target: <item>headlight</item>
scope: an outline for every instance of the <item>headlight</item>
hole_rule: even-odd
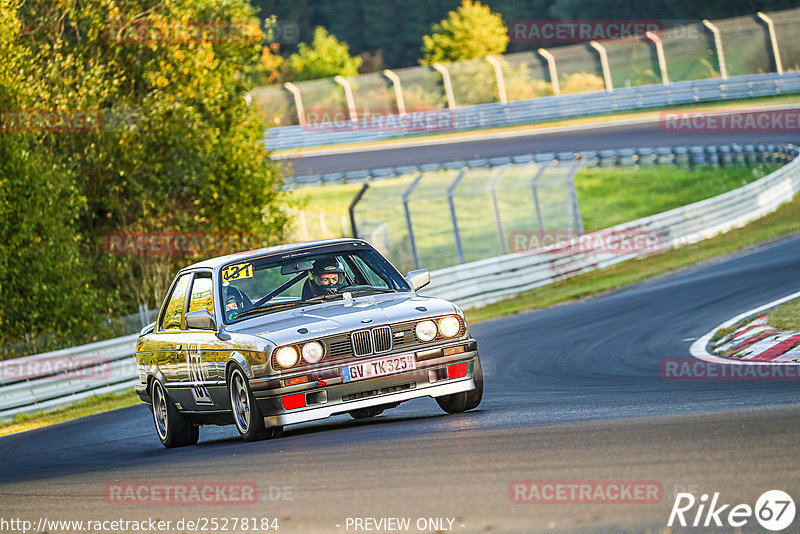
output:
[[[288,368],[293,366],[299,361],[299,355],[297,349],[292,346],[285,346],[278,349],[275,354],[275,358],[278,364],[283,368]]]
[[[460,329],[460,322],[456,317],[452,316],[447,316],[440,320],[439,325],[439,330],[443,336],[447,338],[451,338],[455,336],[459,333]]]
[[[322,358],[324,353],[322,345],[317,342],[313,341],[303,345],[302,350],[302,356],[305,361],[312,364],[319,362]]]
[[[437,334],[437,328],[434,322],[429,320],[425,320],[417,324],[415,329],[417,338],[422,341],[425,342],[433,340]]]

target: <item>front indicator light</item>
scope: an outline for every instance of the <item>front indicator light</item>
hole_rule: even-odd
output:
[[[451,355],[465,352],[465,346],[463,345],[459,345],[459,346],[446,348],[442,351],[444,356],[449,356]]]
[[[275,354],[275,361],[283,368],[289,368],[295,365],[298,361],[300,356],[297,350],[294,346],[285,346],[278,349]]]
[[[313,341],[303,345],[302,350],[302,356],[305,361],[311,364],[319,362],[322,358],[324,354],[323,348],[321,344],[317,342]]]
[[[451,338],[455,336],[460,332],[461,326],[459,321],[456,317],[452,316],[448,316],[440,320],[439,325],[439,330],[442,335],[447,338]]]
[[[437,328],[434,322],[429,320],[421,322],[417,324],[415,330],[417,338],[421,341],[425,342],[433,340],[437,334]]]

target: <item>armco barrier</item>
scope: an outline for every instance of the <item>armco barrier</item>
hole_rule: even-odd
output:
[[[650,85],[616,89],[612,92],[604,91],[544,97],[509,102],[505,104],[497,103],[466,106],[450,110],[453,116],[452,126],[448,131],[464,131],[479,128],[508,126],[522,124],[531,124],[548,121],[674,105],[800,93],[800,71],[788,71],[781,74],[770,73],[731,77],[725,80],[715,79],[676,82],[668,85]],[[418,136],[420,131],[406,132],[372,128],[365,130],[334,127],[326,129],[323,124],[312,127],[291,126],[266,129],[264,145],[268,150],[279,150],[346,143],[369,142],[385,139]]]
[[[134,354],[138,333],[76,347],[26,357],[0,361],[0,421],[11,420],[16,414],[51,410],[92,396],[131,388],[135,385],[137,375]]]
[[[515,253],[434,271],[431,275],[431,284],[423,293],[454,301],[464,307],[478,307],[516,295],[522,292],[585,272],[609,266],[639,256],[635,253],[627,254],[558,253],[558,247],[553,247],[552,251],[544,253]],[[795,159],[780,169],[763,178],[733,191],[659,214],[619,225],[602,231],[618,233],[637,231],[655,231],[661,233],[666,248],[696,242],[744,225],[773,211],[800,191],[800,160],[797,148],[790,147]]]
[[[543,153],[452,161],[395,167],[389,167],[330,173],[289,176],[286,180],[286,188],[291,189],[301,187],[348,183],[362,183],[394,178],[403,175],[444,170],[493,167],[511,164],[522,165],[533,163],[564,162],[581,159],[583,167],[609,167],[641,164],[646,165],[688,165],[760,163],[766,161],[771,161],[772,155],[780,152],[780,147],[773,145],[732,145],[665,146],[582,151],[578,152]]]
[[[27,357],[0,361],[0,421],[11,420],[16,414],[51,410],[99,394],[130,389],[138,382],[134,354],[137,334],[123,337]],[[798,148],[791,147],[759,147],[751,153],[765,152],[758,158],[794,157],[793,161],[762,179],[725,194],[649,217],[613,227],[614,231],[659,230],[669,246],[697,241],[745,224],[774,210],[800,190],[800,161]],[[478,307],[577,274],[604,267],[635,257],[637,254],[603,255],[552,252],[544,254],[516,253],[439,270],[431,273],[431,284],[423,293],[451,300],[464,307]],[[741,155],[749,152],[735,147],[733,151]],[[707,146],[701,153],[710,153]],[[625,152],[615,151],[616,157]]]

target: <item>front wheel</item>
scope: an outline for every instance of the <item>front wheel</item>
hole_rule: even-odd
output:
[[[163,446],[167,448],[179,447],[196,444],[199,438],[199,426],[193,424],[179,412],[174,404],[168,397],[164,387],[159,381],[155,380],[152,386],[153,413],[155,426],[158,436]]]
[[[248,382],[240,368],[234,367],[229,376],[229,391],[234,421],[237,429],[245,442],[257,441],[277,437],[282,432],[282,427],[265,427],[264,419],[249,387]]]
[[[435,398],[441,409],[448,413],[457,413],[476,408],[481,403],[483,388],[483,384],[482,369],[480,359],[476,356],[473,369],[473,379],[476,386],[474,390],[452,394]]]

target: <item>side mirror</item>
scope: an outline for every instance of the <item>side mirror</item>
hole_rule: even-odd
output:
[[[426,286],[430,283],[430,272],[426,269],[420,269],[409,272],[405,278],[413,290],[416,291]]]
[[[192,330],[216,330],[216,326],[214,318],[206,309],[186,313],[186,328]]]

